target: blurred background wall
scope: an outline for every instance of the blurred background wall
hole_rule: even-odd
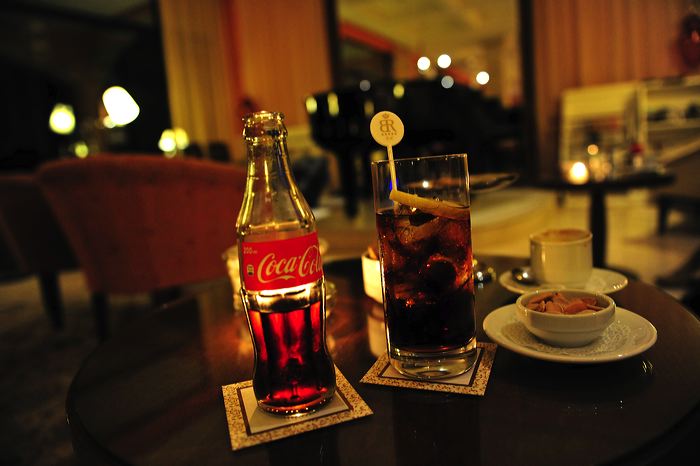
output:
[[[681,22],[697,4],[690,0],[462,0],[370,1],[360,0],[252,1],[236,0],[118,0],[107,2],[89,0],[9,0],[0,4],[0,57],[3,100],[6,104],[0,146],[0,170],[31,169],[45,160],[88,152],[165,152],[158,146],[164,130],[180,128],[187,134],[191,149],[177,148],[176,153],[214,158],[211,144],[224,148],[224,159],[241,163],[244,157],[240,140],[241,115],[261,108],[285,112],[290,130],[290,150],[299,156],[324,154],[311,137],[306,99],[313,94],[372,81],[432,80],[448,76],[455,84],[474,91],[505,110],[515,109],[524,144],[518,149],[519,165],[532,176],[557,173],[560,95],[571,87],[698,73],[698,68],[680,59]],[[141,107],[141,115],[127,126],[105,127],[101,93],[112,83],[126,87]],[[47,120],[56,102],[72,105],[77,129],[65,135],[48,132]],[[434,64],[441,53],[450,53],[452,63],[445,71]],[[432,60],[429,70],[419,70],[415,64],[422,55]],[[488,70],[489,82],[480,83],[475,76]]]
[[[682,18],[688,13],[691,2],[682,0],[532,0],[532,33],[535,112],[537,128],[538,165],[543,173],[555,174],[557,169],[560,95],[567,88],[672,76],[694,72],[682,59],[679,49]]]

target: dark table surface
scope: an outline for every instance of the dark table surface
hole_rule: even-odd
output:
[[[373,410],[372,416],[236,452],[231,451],[221,386],[251,378],[253,354],[244,315],[233,311],[231,287],[223,280],[193,298],[178,301],[131,324],[103,344],[84,362],[69,391],[67,412],[76,452],[84,464],[203,465],[316,465],[416,465],[599,464],[603,463],[638,464],[669,460],[693,435],[697,439],[700,395],[700,321],[673,298],[650,285],[632,279],[628,287],[612,295],[619,305],[646,317],[658,329],[658,341],[649,351],[626,360],[598,365],[568,365],[530,359],[499,347],[485,396],[481,397],[411,390],[358,383],[377,357],[370,351],[368,322],[381,316],[381,307],[363,294],[360,260],[347,260],[324,265],[326,276],[338,285],[337,303],[328,321],[329,348],[337,366]],[[496,307],[514,302],[516,296],[494,282],[477,291],[478,338],[487,341],[481,326],[484,317]],[[480,256],[500,273],[525,260]]]

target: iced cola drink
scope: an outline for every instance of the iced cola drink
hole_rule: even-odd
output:
[[[401,176],[407,176],[406,159],[396,160],[396,173],[398,189],[411,194],[402,198],[407,204],[396,202],[377,202],[376,218],[382,273],[384,303],[389,355],[393,366],[406,375],[422,378],[439,378],[453,376],[468,370],[473,364],[476,356],[474,284],[472,270],[472,253],[466,158],[463,162],[464,174],[460,173],[460,165],[428,156],[414,162],[411,170],[422,163],[436,166],[451,165],[450,176],[431,179],[427,176],[436,174],[435,169],[409,177],[418,179],[401,185]],[[375,182],[380,182],[382,167],[375,167]],[[461,156],[441,156],[442,159]]]

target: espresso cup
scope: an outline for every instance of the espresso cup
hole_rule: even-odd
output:
[[[568,287],[577,287],[582,288],[588,280],[592,272],[592,232],[582,229],[564,228],[562,229],[550,229],[535,233],[530,235],[530,254],[531,268],[534,279],[541,284],[558,284]]]

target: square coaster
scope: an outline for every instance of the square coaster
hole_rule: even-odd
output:
[[[430,381],[417,380],[403,375],[391,366],[387,353],[383,354],[362,378],[361,382],[366,383],[424,390],[483,396],[485,393],[493,362],[497,345],[493,343],[487,343],[477,342],[477,360],[473,367],[465,373],[455,377]]]
[[[337,424],[373,414],[368,406],[336,367],[336,393],[332,399],[317,411],[295,417],[287,417],[269,413],[258,407],[254,394],[251,380],[228,385],[222,387],[232,449],[237,450]]]

